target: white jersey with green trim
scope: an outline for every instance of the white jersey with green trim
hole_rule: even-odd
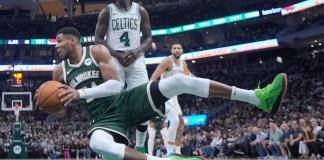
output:
[[[133,2],[132,3],[130,8],[127,12],[123,12],[118,9],[114,3],[108,5],[110,12],[109,22],[108,27],[108,31],[106,35],[106,38],[107,42],[114,50],[125,51],[131,50],[139,47],[140,45],[140,32],[141,16],[139,12],[139,7],[140,7],[137,3]]]
[[[176,74],[183,74],[184,72],[184,64],[183,60],[179,60],[179,64],[176,63],[172,57],[172,55],[168,57],[172,60],[172,69],[169,71],[164,71],[161,75],[161,79],[165,79]],[[183,114],[180,106],[178,102],[177,96],[175,96],[171,98],[166,102],[166,105],[170,105],[174,108],[178,115],[182,115]]]
[[[182,60],[179,60],[179,64],[176,63],[172,57],[172,55],[168,57],[172,60],[172,69],[169,71],[164,71],[161,75],[161,79],[165,79],[173,75],[178,74],[183,74],[184,72],[184,66]]]

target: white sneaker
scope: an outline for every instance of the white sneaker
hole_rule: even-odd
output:
[[[316,159],[316,155],[313,153],[312,152],[311,157],[308,158],[312,159]]]
[[[316,158],[319,159],[321,159],[322,158],[320,154],[318,154]]]

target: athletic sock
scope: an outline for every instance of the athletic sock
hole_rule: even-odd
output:
[[[141,132],[136,129],[136,146],[139,147],[144,147],[145,140],[147,132],[148,131],[142,132]]]
[[[237,100],[250,103],[251,104],[255,104],[253,105],[259,106],[261,104],[260,100],[256,95],[254,90],[249,90],[237,88],[237,87],[234,86],[232,87],[231,100]]]
[[[181,154],[181,146],[176,146],[176,152],[177,154]]]
[[[173,144],[168,144],[167,148],[166,146],[167,151],[167,155],[172,154],[170,153],[175,153],[176,151],[176,146],[172,145]]]

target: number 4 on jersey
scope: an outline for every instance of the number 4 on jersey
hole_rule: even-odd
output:
[[[124,42],[124,46],[129,47],[130,46],[130,42],[129,44],[130,40],[128,34],[128,32],[124,32],[121,36],[120,38],[120,42]]]

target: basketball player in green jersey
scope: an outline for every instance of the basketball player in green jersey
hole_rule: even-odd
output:
[[[149,16],[146,9],[131,0],[115,0],[114,2],[108,5],[99,14],[95,32],[95,44],[104,44],[108,49],[113,57],[112,60],[116,67],[120,77],[120,81],[124,84],[128,84],[126,90],[129,90],[137,86],[147,83],[149,79],[144,60],[145,60],[144,53],[152,44],[151,28],[149,20]],[[144,123],[136,127],[136,145],[135,149],[144,153],[145,152],[144,145],[148,122],[144,122]],[[141,41],[140,32],[142,32],[142,44]],[[106,35],[106,40],[103,39]]]
[[[180,60],[181,54],[182,56],[183,50],[182,45],[179,43],[174,43],[171,47],[171,56],[170,56],[166,58],[158,65],[156,69],[153,73],[150,79],[151,80],[157,80],[160,76],[162,80],[163,79],[167,78],[176,74],[184,74],[189,76],[193,76],[189,70],[187,66],[187,64],[184,60]],[[176,137],[175,141],[173,144],[171,141],[168,147],[174,152],[180,154],[181,144],[181,139],[183,135],[184,129],[184,124],[183,115],[182,111],[178,102],[177,95],[169,100],[168,100],[165,105],[172,107],[177,113],[177,117],[166,115],[168,119],[172,119],[177,118],[179,119],[179,124],[176,130],[177,131],[169,131],[173,129],[174,128],[170,127],[168,129],[168,134],[177,134],[175,135],[167,135],[171,137]]]
[[[59,87],[67,90],[58,95],[66,108],[72,100],[80,100],[80,104],[85,107],[91,124],[88,135],[90,139],[89,144],[92,150],[106,157],[116,160],[187,160],[196,160],[201,158],[184,158],[179,155],[175,154],[165,158],[161,158],[138,152],[128,147],[128,140],[126,136],[127,129],[159,116],[163,116],[168,108],[164,105],[167,100],[177,95],[185,93],[207,98],[210,97],[222,97],[247,102],[257,106],[266,112],[271,113],[276,113],[281,105],[281,101],[286,92],[287,84],[287,76],[283,73],[277,75],[272,83],[263,89],[247,90],[229,86],[212,80],[187,76],[182,74],[177,74],[168,78],[157,81],[152,81],[139,86],[127,91],[122,91],[117,72],[111,60],[111,56],[107,48],[102,45],[97,45],[83,48],[80,42],[81,35],[74,27],[66,27],[58,31],[56,37],[57,43],[55,47],[60,57],[63,61],[54,68],[53,73],[53,80],[64,82],[66,85]]]

